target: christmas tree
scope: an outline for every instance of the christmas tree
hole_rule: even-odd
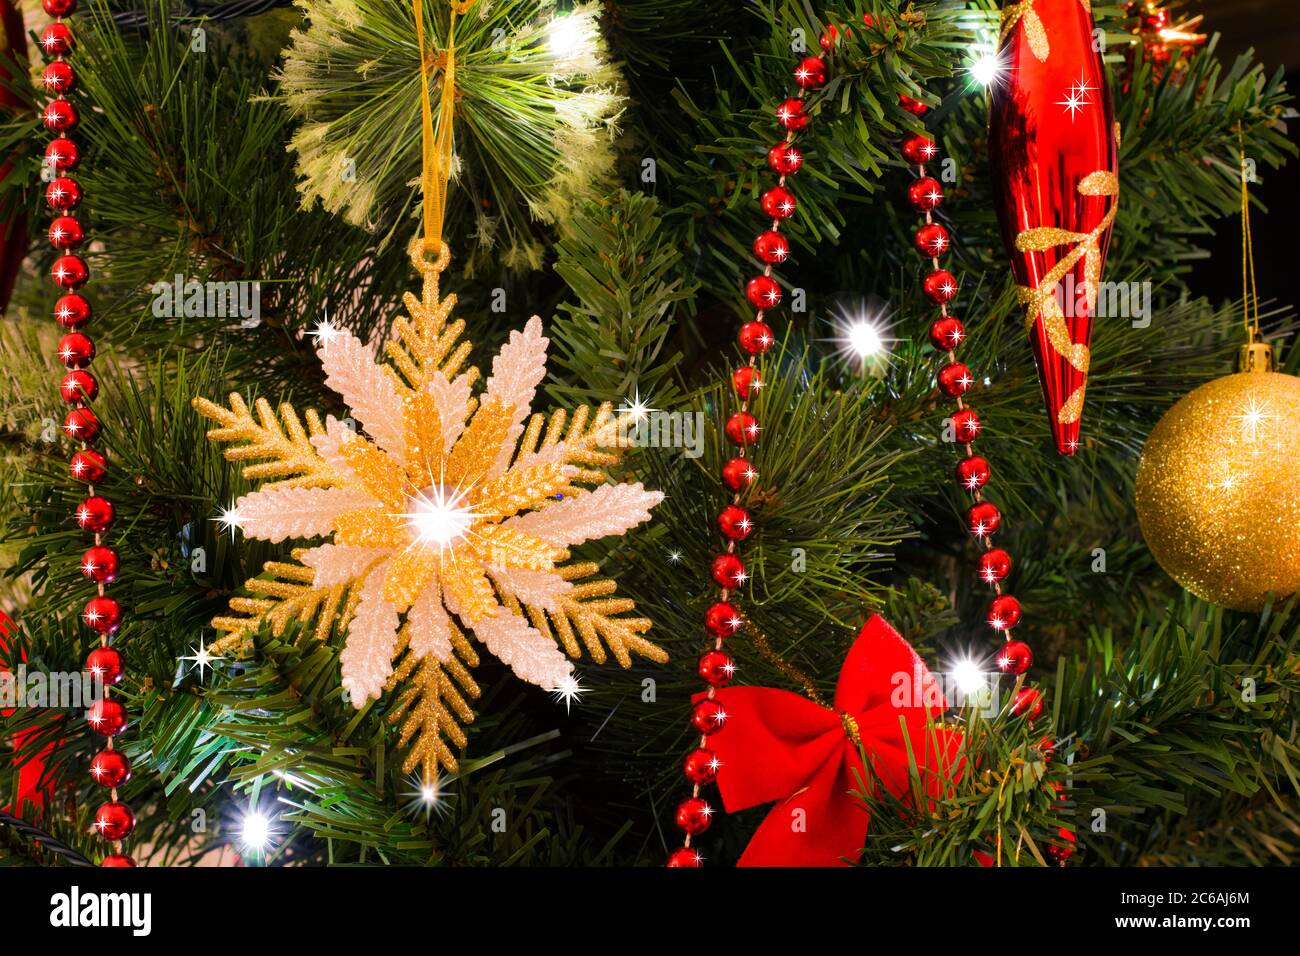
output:
[[[1280,378],[1300,373],[1289,308],[1208,300],[1196,283],[1212,233],[1230,233],[1296,151],[1281,69],[1219,52],[1213,12],[1060,0],[927,2],[446,0],[83,0],[7,6],[0,261],[16,278],[3,318],[4,424],[0,665],[28,695],[0,700],[0,860],[37,866],[127,856],[137,864],[733,865],[748,851],[785,863],[771,837],[801,780],[736,780],[759,762],[757,689],[815,712],[844,762],[827,782],[853,862],[881,867],[1297,863],[1298,559],[1284,538],[1231,572],[1178,573],[1149,513],[1176,514],[1190,485],[1238,517],[1208,545],[1230,563],[1248,541],[1300,517],[1258,482],[1222,474],[1204,442],[1145,485],[1137,464],[1156,423],[1192,389],[1235,372],[1243,343]],[[1049,102],[1068,145],[1111,110],[1061,217],[1023,222],[1007,162],[1036,120],[1013,112],[1038,63],[1069,54],[1059,18],[1069,15],[1085,64]],[[875,727],[845,702],[866,659],[944,691]],[[1090,336],[1039,292],[1037,268],[1076,247]],[[56,675],[80,675],[90,654],[114,705],[55,700]],[[1247,415],[1254,441],[1296,432],[1295,392]],[[1296,489],[1295,457],[1256,452],[1252,461]],[[861,692],[889,698],[889,675]],[[1099,280],[1121,308],[1098,307]]]

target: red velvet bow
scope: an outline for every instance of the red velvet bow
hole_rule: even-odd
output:
[[[728,813],[775,800],[780,801],[762,822],[738,863],[742,866],[837,866],[856,859],[865,841],[870,815],[852,792],[880,784],[898,798],[909,792],[909,747],[932,792],[948,776],[942,768],[953,766],[961,735],[926,721],[938,717],[947,706],[936,682],[912,647],[877,614],[865,624],[848,654],[838,679],[833,709],[824,708],[796,694],[772,688],[739,686],[720,689],[715,696],[727,714],[725,725],[708,740],[721,763],[716,780]],[[853,734],[859,738],[872,766],[866,774]]]

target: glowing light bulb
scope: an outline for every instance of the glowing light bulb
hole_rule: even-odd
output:
[[[984,689],[986,685],[985,676],[978,666],[972,661],[967,658],[956,663],[951,672],[953,680],[960,691],[965,695],[972,695]]]
[[[863,319],[852,323],[847,329],[847,337],[849,348],[860,358],[864,359],[879,354],[884,348],[884,340],[878,327],[869,321]]]
[[[987,53],[972,64],[970,71],[971,76],[979,85],[987,87],[999,79],[1003,71],[1003,66],[995,53]]]
[[[251,811],[243,818],[241,830],[241,842],[246,850],[260,851],[266,848],[270,841],[271,835],[271,829],[270,820],[263,814],[257,811]]]
[[[586,40],[584,25],[579,17],[571,16],[556,16],[547,27],[547,42],[551,52],[557,59],[566,60],[585,52]]]
[[[421,543],[435,545],[440,549],[444,549],[464,537],[478,516],[465,506],[463,492],[457,489],[450,491],[440,484],[435,484],[408,498],[411,510],[402,515]]]

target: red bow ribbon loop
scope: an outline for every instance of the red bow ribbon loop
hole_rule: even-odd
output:
[[[909,747],[931,790],[948,777],[941,768],[954,767],[961,734],[935,725],[947,706],[936,680],[910,645],[877,614],[862,629],[847,656],[838,679],[833,709],[824,708],[796,694],[774,688],[738,686],[718,690],[714,698],[725,708],[726,723],[708,742],[722,763],[716,779],[728,813],[779,800],[758,829],[738,863],[742,866],[837,866],[856,859],[865,841],[870,815],[852,792],[879,784],[900,799],[909,791]],[[861,741],[871,767],[864,773],[857,741]]]

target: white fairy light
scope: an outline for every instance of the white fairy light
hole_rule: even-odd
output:
[[[255,810],[250,810],[244,817],[241,824],[241,845],[246,851],[261,852],[270,844],[272,836],[271,820],[264,814]]]
[[[846,336],[849,347],[859,359],[864,359],[872,357],[880,353],[884,348],[884,340],[877,325],[866,319],[859,319],[848,326],[846,330]]]
[[[557,16],[550,21],[547,28],[547,41],[552,54],[559,58],[569,58],[580,49],[582,45],[584,32],[578,18],[570,16]]]
[[[599,59],[597,55],[599,34],[595,18],[588,12],[579,11],[567,15],[553,17],[545,26],[546,46],[554,61],[555,71],[560,74],[588,72],[599,67]]]
[[[888,337],[890,326],[883,303],[873,302],[850,304],[835,311],[834,326],[837,334],[830,340],[847,359],[849,363],[865,371],[876,368],[883,363],[888,361],[890,345],[894,340]]]
[[[971,659],[966,658],[957,662],[951,669],[951,676],[959,691],[965,695],[972,695],[984,689],[987,685],[985,676],[978,665]]]
[[[983,87],[987,87],[1000,82],[1007,69],[1006,65],[996,52],[986,52],[971,64],[969,70],[970,74],[977,84]]]
[[[410,511],[401,515],[421,543],[436,545],[441,551],[466,535],[478,515],[465,506],[465,494],[459,489],[448,490],[441,484],[435,484],[407,498],[411,507]]]

